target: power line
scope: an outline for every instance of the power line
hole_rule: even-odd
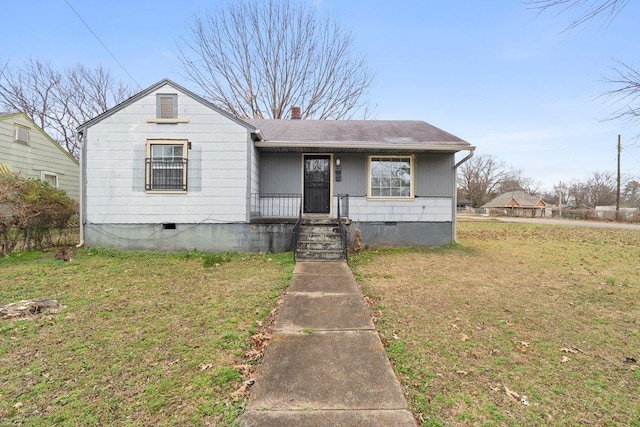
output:
[[[73,7],[68,0],[64,0],[65,2],[97,40],[104,48],[114,60],[138,87],[140,90],[142,87],[121,63],[106,45],[98,36],[92,29],[88,24],[82,17]]]

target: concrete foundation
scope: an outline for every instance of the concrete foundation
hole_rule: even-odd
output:
[[[89,247],[104,247],[131,250],[180,251],[199,250],[209,252],[222,252],[226,251],[243,252],[284,252],[291,251],[293,247],[293,224],[240,224],[86,224],[84,229],[85,239],[85,245]]]
[[[84,224],[84,244],[89,247],[104,247],[129,250],[183,251],[196,250],[211,252],[235,251],[240,252],[285,252],[293,250],[293,223],[238,223],[236,224]],[[347,226],[351,236],[357,228],[361,231],[361,242],[372,248],[378,247],[447,246],[453,242],[453,226],[451,222],[354,222]]]
[[[349,227],[350,234],[354,233],[356,229],[360,229],[362,243],[374,247],[413,247],[447,246],[453,243],[453,224],[450,222],[352,222]]]

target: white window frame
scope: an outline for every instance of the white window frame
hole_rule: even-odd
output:
[[[55,185],[52,185],[49,183],[52,187],[57,188],[59,188],[59,178],[57,173],[45,171],[41,171],[40,178],[43,182],[48,182],[46,178],[47,176],[54,177],[55,179]]]
[[[156,139],[152,140],[147,140],[146,149],[145,182],[145,186],[147,193],[186,193],[188,188],[188,150],[190,145],[188,140],[182,139],[177,140],[167,139]],[[183,148],[182,179],[182,184],[180,189],[154,188],[152,169],[153,169],[152,151],[152,147],[157,145],[176,146],[182,146]]]
[[[28,145],[30,145],[30,128],[26,126],[16,123],[14,123],[14,142],[23,144]],[[20,138],[20,131],[26,131],[26,142],[25,140]]]
[[[415,156],[411,155],[370,155],[367,159],[367,198],[371,200],[400,200],[407,201],[415,199],[415,177],[416,173],[415,166]],[[394,160],[392,159],[405,160],[409,160],[410,170],[410,180],[409,195],[405,196],[379,195],[373,195],[372,186],[373,177],[372,174],[372,165],[374,161]]]

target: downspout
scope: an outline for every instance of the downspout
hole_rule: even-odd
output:
[[[86,197],[85,196],[85,187],[86,173],[85,169],[86,161],[85,157],[86,155],[86,131],[78,131],[78,138],[81,142],[80,161],[80,176],[79,211],[80,209],[79,216],[79,242],[75,247],[80,248],[84,246],[84,227],[86,207],[85,204]]]
[[[454,169],[454,187],[453,210],[453,242],[457,244],[458,243],[457,234],[457,218],[456,220],[457,212],[457,171],[458,167],[473,157],[475,151],[475,147],[470,147],[469,152],[466,156],[455,164]]]
[[[254,167],[252,160],[254,155],[256,156],[256,163],[260,165],[260,154],[255,146],[254,142],[264,141],[264,136],[259,129],[254,129],[254,131],[249,133],[247,151],[247,175],[246,204],[246,222],[251,223],[252,204],[253,200],[251,191],[253,167]],[[259,174],[260,166],[259,165],[256,171],[257,175],[257,186],[259,191]],[[259,194],[255,196],[259,198]]]

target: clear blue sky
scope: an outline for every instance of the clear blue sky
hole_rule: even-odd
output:
[[[377,77],[370,98],[376,109],[375,119],[422,119],[478,146],[477,154],[491,154],[543,184],[541,189],[549,189],[560,181],[583,180],[595,171],[615,172],[617,134],[623,137],[622,173],[640,177],[640,143],[632,138],[640,133],[640,128],[603,120],[621,106],[593,98],[611,87],[602,81],[602,75],[610,75],[614,60],[621,60],[640,68],[639,35],[640,2],[631,2],[619,17],[609,24],[601,19],[577,30],[561,33],[572,17],[548,12],[540,16],[518,0],[394,0],[314,0],[313,4],[323,13],[329,13],[353,31],[358,49],[365,53]],[[89,31],[64,0],[23,0],[3,2],[3,18],[0,27],[0,63],[8,60],[16,66],[28,57],[47,60],[60,69],[82,63],[92,67],[102,62],[120,80],[135,85],[128,73],[144,88],[165,77],[190,87],[181,74],[181,66],[174,55],[178,36],[184,34],[194,14],[200,13],[216,1],[194,0],[181,1],[153,0],[68,0],[124,67],[126,73]]]

